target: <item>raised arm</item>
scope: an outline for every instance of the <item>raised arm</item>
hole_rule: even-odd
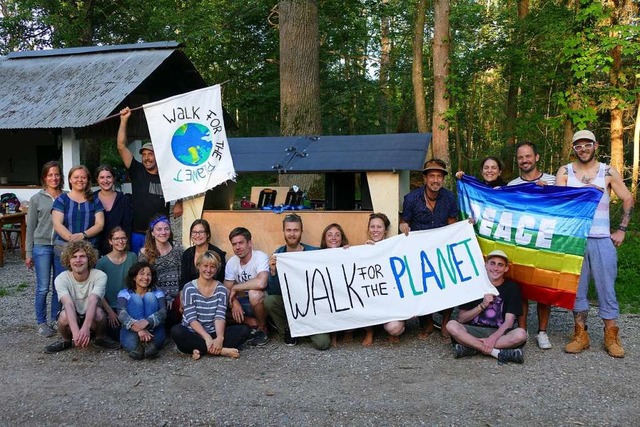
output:
[[[124,163],[126,168],[129,169],[133,160],[133,155],[127,147],[127,125],[129,118],[131,114],[129,107],[126,107],[120,111],[120,124],[117,135],[117,148],[120,155]]]

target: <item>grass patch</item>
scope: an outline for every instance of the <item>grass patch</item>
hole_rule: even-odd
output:
[[[26,282],[22,282],[16,285],[11,285],[4,287],[0,288],[0,297],[4,297],[15,294],[15,293],[22,292],[28,288],[28,284]]]

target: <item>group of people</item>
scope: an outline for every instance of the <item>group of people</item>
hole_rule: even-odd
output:
[[[301,217],[294,213],[283,216],[283,244],[270,255],[253,248],[251,231],[239,226],[228,235],[233,254],[227,261],[226,253],[211,243],[211,225],[204,219],[195,220],[189,230],[192,246],[185,250],[173,240],[167,205],[162,196],[153,146],[147,143],[141,148],[142,162],[136,161],[126,146],[129,109],[122,110],[117,146],[132,180],[133,198],[114,190],[115,171],[108,166],[100,166],[95,174],[100,190],[92,193],[89,171],[83,166],[75,166],[69,173],[70,192],[63,192],[60,164],[48,161],[42,172],[43,189],[31,198],[27,223],[27,266],[35,269],[37,282],[35,304],[38,333],[48,337],[56,333],[47,319],[47,294],[52,288],[51,321],[55,321],[62,340],[46,347],[45,352],[54,353],[74,347],[86,347],[93,332],[96,344],[109,349],[121,346],[134,360],[157,357],[168,333],[180,351],[197,359],[206,354],[238,358],[238,349],[245,343],[261,347],[270,341],[269,320],[287,345],[296,345],[299,339],[291,336],[277,272],[277,255],[282,253],[350,247],[347,235],[339,223],[328,224],[317,247],[302,242],[303,226]],[[575,133],[573,143],[576,161],[561,168],[555,176],[538,171],[539,156],[533,143],[521,142],[515,151],[521,175],[507,184],[501,179],[501,160],[490,156],[482,161],[481,172],[485,184],[494,187],[532,182],[542,185],[594,186],[604,191],[589,236],[574,312],[576,333],[564,351],[577,354],[590,346],[586,323],[588,309],[587,290],[590,279],[595,280],[605,332],[605,347],[611,356],[624,357],[616,323],[618,310],[614,287],[617,268],[615,247],[621,244],[633,210],[633,199],[616,170],[596,161],[597,140],[589,130]],[[441,335],[452,339],[455,358],[480,353],[492,356],[503,362],[523,363],[522,347],[526,341],[528,301],[523,300],[518,285],[504,277],[509,268],[508,255],[497,249],[486,256],[487,276],[500,293],[460,306],[456,320],[451,320],[452,308],[442,311]],[[399,229],[403,233],[442,227],[460,219],[455,195],[443,186],[447,170],[445,162],[431,158],[422,169],[424,185],[405,195]],[[369,245],[387,238],[390,222],[385,213],[371,213],[367,226]],[[624,211],[618,231],[609,233],[609,193],[612,189],[623,202]],[[541,349],[552,348],[546,331],[551,307],[538,303],[538,331],[535,338]],[[336,333],[309,336],[313,347],[323,351],[338,343]],[[395,343],[405,330],[406,319],[380,325]],[[435,331],[432,315],[420,316],[419,339],[427,337]],[[363,346],[373,345],[374,326],[365,328]],[[342,331],[345,343],[353,339],[353,331]],[[181,203],[174,205],[174,216],[181,215]]]

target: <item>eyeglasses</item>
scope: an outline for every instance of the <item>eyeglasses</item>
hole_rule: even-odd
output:
[[[206,234],[206,231],[202,230],[200,231],[193,231],[192,230],[191,235],[202,235]]]
[[[117,238],[113,238],[110,240],[117,241],[126,241],[128,240],[127,237],[115,237]]]
[[[573,149],[577,152],[582,150],[586,148],[586,149],[590,149],[594,147],[594,143],[587,143],[583,144],[573,145]]]

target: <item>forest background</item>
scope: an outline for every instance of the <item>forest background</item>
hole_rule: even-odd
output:
[[[184,44],[184,51],[210,85],[228,81],[223,87],[223,103],[239,128],[229,132],[229,136],[330,135],[412,132],[433,132],[431,155],[442,158],[454,169],[477,174],[480,159],[493,154],[505,161],[504,179],[517,175],[513,148],[516,143],[527,139],[539,146],[541,171],[553,173],[570,159],[572,132],[586,127],[594,132],[600,142],[599,158],[619,169],[637,199],[640,150],[640,39],[639,2],[631,0],[243,0],[156,0],[150,3],[131,0],[0,0],[0,54],[23,50],[174,40]],[[619,254],[618,294],[624,311],[640,312],[640,267],[640,241],[637,214]],[[239,189],[274,179],[271,175],[241,177]],[[120,163],[117,153],[96,142],[101,160]],[[614,225],[620,208],[613,205]]]

